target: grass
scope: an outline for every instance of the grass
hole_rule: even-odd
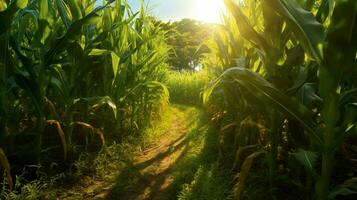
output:
[[[175,114],[181,114],[174,108],[170,107],[164,111],[161,117],[154,120],[150,126],[142,131],[141,134],[134,136],[129,136],[121,143],[115,143],[103,147],[98,154],[92,153],[87,153],[83,152],[77,161],[74,163],[73,168],[70,172],[57,174],[59,175],[48,177],[44,175],[42,179],[26,183],[21,183],[21,176],[17,181],[15,190],[11,191],[6,189],[6,180],[4,180],[4,186],[0,196],[0,199],[16,200],[19,199],[36,200],[40,198],[46,199],[50,199],[69,197],[72,199],[81,199],[91,194],[96,192],[94,188],[84,189],[89,184],[94,184],[94,186],[106,187],[102,184],[108,185],[112,184],[117,174],[125,167],[125,163],[130,160],[139,152],[143,149],[151,147],[154,143],[155,139],[169,129]]]
[[[170,174],[173,180],[168,190],[171,196],[183,200],[200,200],[229,199],[230,193],[229,177],[229,173],[219,168],[217,163],[218,151],[218,132],[214,127],[210,125],[208,115],[202,110],[194,107],[179,105],[171,105],[164,113],[147,128],[141,132],[139,136],[128,137],[126,141],[119,144],[115,143],[105,147],[95,156],[87,153],[83,153],[74,166],[75,170],[66,174],[61,174],[55,177],[50,177],[25,184],[16,184],[22,186],[11,192],[3,193],[2,199],[27,199],[31,200],[40,199],[53,199],[57,198],[80,199],[89,199],[114,186],[110,195],[114,199],[119,197],[126,190],[145,180],[140,173],[137,166],[134,165],[134,160],[141,152],[154,147],[158,144],[159,138],[167,137],[172,128],[175,123],[183,127],[186,131],[182,147],[182,156],[173,164]],[[171,152],[164,156],[170,156]],[[148,166],[155,163],[149,163]]]
[[[188,135],[187,133],[188,143],[186,149],[186,153],[182,160],[175,166],[173,175],[174,179],[173,187],[178,191],[177,196],[179,200],[217,200],[230,199],[230,188],[227,176],[229,173],[219,168],[217,163],[218,153],[218,132],[215,127],[209,124],[209,119],[206,113],[201,110],[196,110],[195,114],[190,116],[191,122],[188,128]]]
[[[179,105],[172,105],[172,111],[180,118],[180,122],[186,126],[186,137],[183,141],[182,153],[172,166],[170,173],[173,179],[172,184],[165,190],[175,199],[200,200],[198,199],[212,200],[216,200],[230,199],[230,192],[229,177],[229,172],[221,170],[218,166],[217,160],[218,154],[218,133],[216,129],[209,124],[209,119],[204,111],[194,107]],[[147,181],[147,177],[143,177],[143,175],[137,170],[143,166],[130,162],[117,178],[115,187],[111,195],[112,199],[120,197],[127,190],[135,189],[141,183]],[[167,131],[167,124],[171,118],[166,118],[169,120],[164,120],[155,125],[152,129],[148,129],[147,133],[149,141],[151,137],[155,137],[157,141],[162,134],[159,134]],[[169,156],[171,153],[164,156]]]
[[[202,104],[201,94],[204,88],[205,88],[209,81],[208,73],[206,71],[194,72],[175,72],[173,71],[169,73],[165,82],[169,90],[170,94],[170,98],[171,102],[175,103],[188,105],[201,106]]]

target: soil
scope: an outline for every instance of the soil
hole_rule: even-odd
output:
[[[187,125],[183,120],[176,116],[175,122],[171,126],[170,130],[159,138],[157,144],[150,148],[143,151],[139,155],[134,158],[131,168],[137,170],[138,175],[131,181],[127,180],[123,181],[131,183],[124,184],[124,188],[120,188],[119,191],[115,191],[117,186],[114,185],[110,186],[101,186],[100,189],[95,189],[98,193],[85,199],[96,199],[119,200],[165,200],[176,199],[176,194],[171,186],[173,181],[172,170],[174,165],[185,153]],[[97,187],[102,183],[92,184],[92,187]],[[125,171],[120,173],[125,175]],[[120,177],[117,181],[120,181]]]

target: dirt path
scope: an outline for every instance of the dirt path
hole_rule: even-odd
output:
[[[124,181],[129,183],[123,188],[119,189],[119,191],[115,191],[115,185],[113,188],[96,195],[94,199],[112,199],[135,200],[165,200],[176,199],[173,193],[170,189],[173,179],[171,174],[173,165],[184,155],[185,151],[187,125],[185,121],[178,116],[175,116],[175,119],[168,131],[159,138],[157,144],[153,147],[143,151],[141,154],[134,158],[134,162],[128,166],[132,172],[132,170],[136,170],[137,175],[126,180],[118,178],[118,181]],[[126,171],[122,171],[122,175],[125,176]]]

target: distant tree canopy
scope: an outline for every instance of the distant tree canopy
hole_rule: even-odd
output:
[[[171,22],[165,23],[162,27],[167,30],[167,43],[173,48],[170,52],[168,63],[174,70],[181,70],[194,71],[196,66],[198,66],[200,62],[200,58],[202,58],[203,54],[209,52],[208,47],[203,43],[213,34],[214,28],[213,24],[208,24],[189,19],[184,19],[177,22]]]

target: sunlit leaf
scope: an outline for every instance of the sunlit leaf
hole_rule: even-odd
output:
[[[311,12],[305,10],[294,0],[285,1],[279,0],[265,0],[267,4],[281,16],[285,19],[288,25],[302,44],[302,45],[312,58],[320,62],[322,61],[322,46],[324,42],[325,35],[323,26],[319,23]]]

